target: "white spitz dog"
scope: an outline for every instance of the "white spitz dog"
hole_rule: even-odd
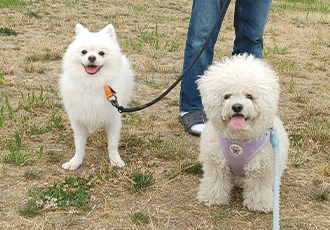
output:
[[[205,112],[209,120],[201,136],[199,160],[203,163],[204,174],[200,184],[196,200],[207,205],[216,205],[229,204],[231,197],[231,191],[234,186],[243,187],[243,203],[248,209],[269,212],[273,207],[273,172],[274,150],[270,142],[271,127],[277,131],[279,141],[280,171],[281,176],[286,166],[287,154],[289,146],[288,136],[284,127],[277,114],[280,89],[276,73],[264,62],[246,54],[223,59],[223,63],[216,63],[210,66],[197,82]]]
[[[110,24],[100,31],[96,33],[92,33],[80,24],[77,24],[75,30],[76,35],[75,39],[69,46],[63,58],[62,65],[62,75],[59,81],[60,89],[60,93],[74,133],[75,149],[75,155],[70,161],[63,164],[62,168],[70,170],[75,170],[81,165],[85,152],[86,141],[89,134],[94,132],[100,128],[105,128],[107,133],[108,145],[108,149],[111,165],[121,167],[125,165],[118,152],[118,146],[120,138],[121,126],[121,114],[108,102],[103,89],[104,85],[108,85],[115,90],[119,104],[125,106],[129,101],[132,94],[134,83],[134,72],[131,67],[130,63],[126,56],[122,54],[119,44],[118,44],[114,27]]]

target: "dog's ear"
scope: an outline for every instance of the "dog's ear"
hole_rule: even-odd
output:
[[[107,33],[109,36],[115,40],[117,39],[115,29],[113,25],[111,24],[108,25],[101,31]]]
[[[89,32],[89,30],[83,27],[81,24],[77,23],[75,28],[75,32],[76,36],[77,36],[85,32]]]

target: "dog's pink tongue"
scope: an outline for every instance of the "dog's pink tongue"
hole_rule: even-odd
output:
[[[97,66],[91,65],[87,65],[86,67],[85,65],[86,72],[89,74],[95,74],[98,70],[99,67]]]
[[[230,121],[231,125],[235,130],[239,130],[243,128],[245,123],[245,117],[241,115],[236,115],[232,117]]]

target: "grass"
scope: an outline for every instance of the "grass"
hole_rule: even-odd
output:
[[[39,150],[38,152],[34,152],[30,150],[30,147],[26,144],[22,143],[22,140],[18,131],[15,131],[15,132],[14,136],[15,140],[6,144],[7,149],[8,148],[9,152],[7,155],[3,155],[2,157],[4,162],[13,164],[17,165],[30,164],[40,158],[43,153],[43,146],[41,145]]]
[[[198,162],[199,163],[189,162],[183,162],[181,166],[180,167],[183,172],[193,174],[202,175],[203,173],[202,166],[203,165]]]
[[[32,199],[29,199],[26,204],[22,206],[19,210],[19,213],[23,216],[29,217],[33,217],[41,214],[42,212],[42,206],[39,204],[38,204],[36,200]]]
[[[3,85],[4,81],[4,77],[3,73],[0,72],[0,85]]]
[[[29,169],[26,171],[25,172],[23,176],[25,178],[30,180],[35,179],[36,179],[38,175],[34,170],[30,169]]]
[[[82,209],[89,209],[89,205],[92,197],[91,192],[93,186],[89,179],[84,178],[76,176],[74,177],[69,177],[61,181],[57,181],[50,185],[47,184],[47,186],[43,188],[31,189],[29,192],[33,198],[30,199],[21,207],[20,212],[21,215],[31,217],[42,213],[42,211],[52,210],[53,211],[57,209],[63,209],[67,211],[71,210]]]
[[[302,11],[311,12],[316,12],[329,13],[330,11],[330,3],[326,1],[318,0],[289,0],[287,1],[281,0],[282,3],[280,7],[286,10]]]
[[[330,193],[329,188],[324,188],[320,190],[321,191],[314,192],[313,196],[316,201],[320,201],[324,202],[329,200],[329,195]]]
[[[17,36],[17,32],[14,30],[10,28],[6,27],[0,27],[0,35],[5,36]]]
[[[109,23],[114,24],[122,50],[131,62],[136,74],[136,85],[134,95],[129,107],[145,104],[165,90],[181,74],[184,47],[191,9],[191,1],[131,1],[125,0],[101,1],[33,1],[5,0],[0,2],[1,13],[0,18],[1,53],[0,62],[0,202],[1,228],[6,229],[227,229],[272,229],[272,214],[248,211],[242,204],[242,191],[236,188],[232,194],[232,201],[228,205],[207,207],[196,202],[196,196],[203,171],[198,159],[200,139],[186,134],[178,121],[180,87],[176,87],[161,101],[146,110],[122,115],[123,126],[119,148],[119,152],[126,164],[125,168],[112,168],[108,158],[106,133],[101,130],[91,135],[87,141],[85,158],[82,165],[75,171],[62,170],[61,165],[73,156],[75,149],[72,130],[58,91],[58,79],[61,72],[61,60],[63,53],[74,37],[74,26],[78,21],[95,33]],[[291,143],[287,168],[281,182],[281,229],[327,229],[329,225],[330,144],[329,81],[330,46],[328,28],[330,24],[329,2],[325,0],[274,0],[264,36],[264,58],[278,74],[281,87],[279,114],[288,132]],[[232,26],[234,6],[231,2],[215,48],[215,61],[220,61],[223,56],[231,56],[234,31]]]
[[[26,4],[27,3],[23,0],[2,0],[0,3],[0,7],[4,7],[19,6],[25,6]]]
[[[149,187],[155,183],[154,177],[153,176],[153,172],[148,172],[134,171],[130,176],[134,184],[135,189],[139,190],[143,190]]]
[[[132,215],[132,219],[133,223],[140,225],[141,224],[149,224],[150,222],[150,217],[146,214],[143,212],[137,212]]]

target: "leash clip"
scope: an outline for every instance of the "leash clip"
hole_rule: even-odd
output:
[[[118,112],[121,113],[123,112],[123,107],[119,105],[117,98],[116,93],[110,86],[106,85],[104,85],[104,89],[105,93],[106,96],[108,101],[116,108],[117,108]],[[113,98],[115,99],[110,99]]]

